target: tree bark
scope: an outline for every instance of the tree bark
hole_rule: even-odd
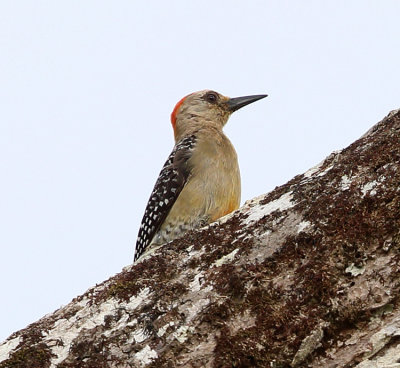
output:
[[[392,112],[362,137],[347,148],[333,153],[318,165],[271,192],[249,201],[239,210],[215,223],[151,251],[132,266],[73,300],[66,306],[15,333],[0,345],[0,367],[86,367],[355,367],[359,368],[400,367],[400,110]]]

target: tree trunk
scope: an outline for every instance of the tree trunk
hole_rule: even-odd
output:
[[[241,209],[213,224],[153,250],[120,273],[76,298],[71,303],[14,334],[0,346],[0,367],[86,367],[359,367],[400,367],[400,109],[391,113],[361,138],[344,150],[333,153],[320,164],[271,192],[247,202]]]

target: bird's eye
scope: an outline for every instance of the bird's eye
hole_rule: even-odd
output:
[[[209,92],[211,93],[207,93],[205,97],[206,97],[206,101],[208,101],[210,103],[216,103],[218,99],[218,97],[215,93]]]

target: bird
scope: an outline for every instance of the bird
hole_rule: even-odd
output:
[[[202,90],[188,95],[181,99],[176,105],[171,115],[171,121],[174,134],[175,144],[171,153],[163,166],[147,204],[139,230],[135,248],[134,263],[144,253],[149,246],[160,245],[180,237],[190,230],[204,226],[239,208],[241,196],[241,181],[237,155],[234,147],[222,130],[232,113],[247,105],[266,97],[266,94],[230,98],[212,90]]]

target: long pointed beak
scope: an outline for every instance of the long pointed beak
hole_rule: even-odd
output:
[[[259,100],[268,96],[269,95],[253,95],[251,96],[247,96],[232,98],[227,101],[227,104],[229,111],[233,112],[247,105]]]

